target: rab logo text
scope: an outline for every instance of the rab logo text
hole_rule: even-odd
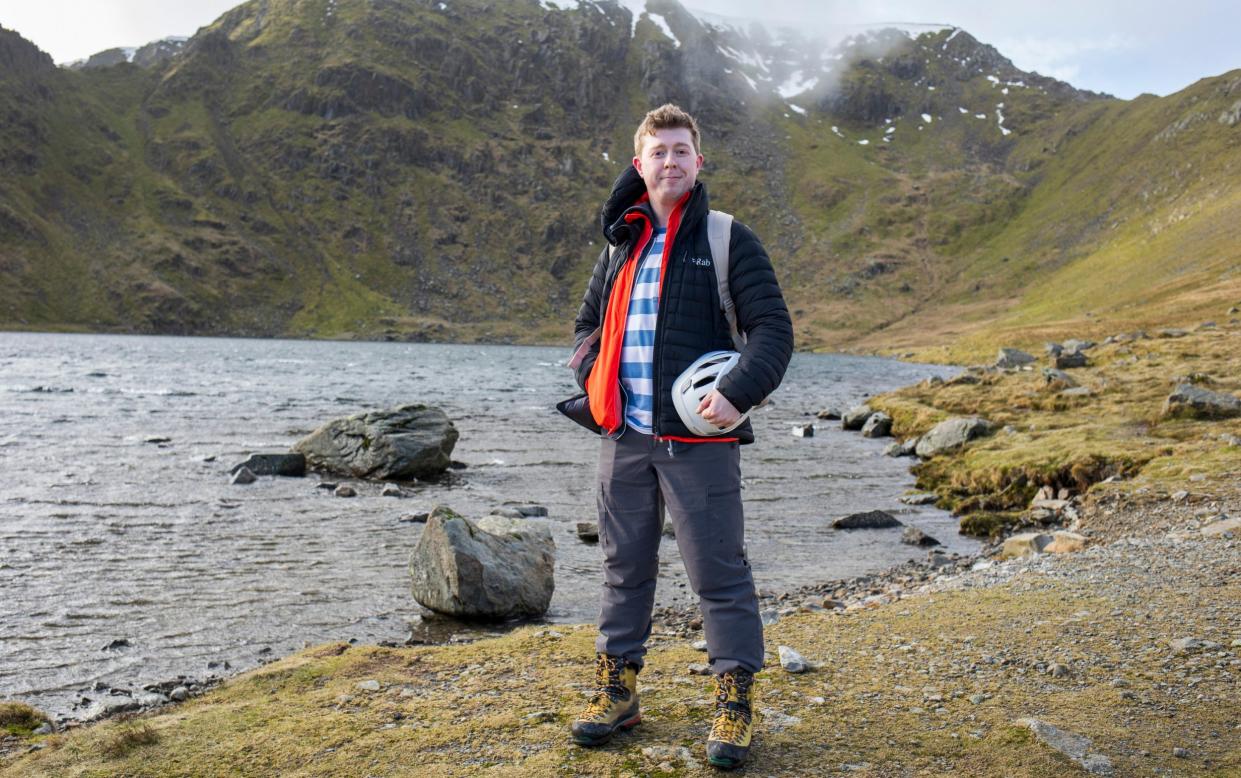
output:
[[[693,257],[688,260],[693,264],[700,267],[712,267],[712,260],[709,258]]]

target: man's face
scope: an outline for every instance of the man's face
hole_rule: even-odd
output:
[[[633,159],[634,166],[645,182],[651,200],[673,206],[693,185],[705,158],[694,149],[691,131],[687,128],[658,129],[654,134],[644,136],[641,154]]]

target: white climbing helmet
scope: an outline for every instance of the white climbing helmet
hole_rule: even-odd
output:
[[[698,414],[697,409],[704,397],[717,386],[719,380],[738,363],[740,356],[738,352],[721,350],[706,353],[695,361],[677,378],[672,387],[672,399],[680,419],[692,433],[702,436],[715,436],[730,432],[744,422],[749,412],[741,414],[736,422],[726,427],[721,428],[705,420]]]

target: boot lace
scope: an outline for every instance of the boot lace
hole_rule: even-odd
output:
[[[624,665],[622,658],[605,655],[600,655],[596,666],[596,689],[582,714],[582,718],[586,719],[606,717],[615,703],[624,700],[629,693],[621,678]]]
[[[716,715],[709,739],[724,742],[732,743],[741,741],[752,721],[750,689],[753,683],[753,677],[750,673],[730,672],[717,676],[716,705]]]

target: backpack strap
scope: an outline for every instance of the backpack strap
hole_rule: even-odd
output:
[[[746,340],[744,335],[739,332],[734,302],[731,295],[729,281],[731,231],[734,219],[732,215],[721,211],[711,210],[708,215],[708,238],[717,280],[717,288],[722,308],[729,327],[735,350],[739,352],[744,348]]]

